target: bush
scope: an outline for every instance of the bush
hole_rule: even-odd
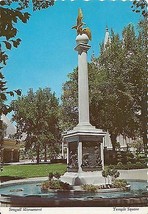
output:
[[[115,166],[110,164],[108,167],[109,169],[113,169],[114,167]]]
[[[47,182],[44,182],[41,186],[41,190],[45,191],[48,190],[49,186],[49,182],[45,181]]]
[[[139,169],[143,168],[145,164],[141,162],[136,162],[136,164],[135,164],[137,169]]]
[[[60,178],[61,174],[57,172],[56,173],[55,172],[53,176],[58,179]]]
[[[86,185],[82,185],[82,189],[88,192],[96,192],[98,188],[96,188],[98,187],[90,184],[91,185],[87,184],[84,184]]]
[[[127,163],[127,169],[131,169],[134,168],[134,163],[133,165],[130,161],[128,162]]]
[[[51,171],[48,175],[49,180],[51,180],[53,177],[54,175]]]
[[[59,190],[69,190],[70,189],[70,185],[67,183],[65,183],[59,180],[51,180],[44,182],[41,186],[41,190],[46,191],[50,190],[51,189],[56,190],[54,189]]]
[[[116,168],[119,169],[124,169],[124,164],[123,166],[122,162],[118,162]]]
[[[113,186],[115,188],[122,188],[120,189],[125,190],[127,185],[128,184],[126,180],[122,179],[116,179],[115,181],[114,179]]]

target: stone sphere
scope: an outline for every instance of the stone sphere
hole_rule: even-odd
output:
[[[83,43],[84,44],[88,44],[89,39],[87,35],[85,34],[80,35],[80,34],[76,37],[76,41],[77,45],[81,43],[82,44]]]

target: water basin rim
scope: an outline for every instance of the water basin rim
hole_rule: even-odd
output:
[[[11,181],[4,182],[0,184],[0,189],[1,187],[4,188],[2,187],[13,186],[15,183],[15,185],[28,184],[37,183],[41,182],[48,181],[48,177],[38,177],[34,178],[26,179],[14,180],[10,182]],[[147,182],[147,180],[143,179],[135,179],[131,178],[133,179],[123,179],[125,180],[133,182]]]

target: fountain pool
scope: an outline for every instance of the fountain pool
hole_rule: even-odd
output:
[[[66,192],[68,191],[62,192],[53,192],[43,193],[41,190],[41,181],[29,183],[15,184],[11,185],[3,186],[0,187],[0,193],[1,195],[18,196],[25,196],[23,197],[32,196],[37,196],[49,198],[55,199],[53,198],[59,199],[68,198],[68,199],[72,198],[77,199],[88,199],[93,197],[93,199],[102,198],[118,198],[125,197],[127,198],[137,196],[142,196],[147,194],[147,181],[140,181],[132,180],[128,180],[128,182],[131,186],[131,190],[127,192],[122,191],[118,191],[114,192],[113,191],[103,192],[91,193],[78,191]]]

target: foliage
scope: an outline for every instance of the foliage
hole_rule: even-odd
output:
[[[52,180],[54,178],[52,177],[59,179],[61,175],[59,172],[54,172],[56,173],[50,172],[48,175],[49,180]]]
[[[136,52],[135,44],[138,43],[133,26],[129,25],[125,27],[122,33],[124,38],[120,39],[118,34],[115,34],[112,29],[111,36],[111,41],[107,48],[101,52],[101,54],[97,61],[99,66],[98,72],[103,72],[106,76],[103,82],[97,88],[100,92],[100,97],[96,95],[93,99],[94,105],[99,105],[100,103],[101,108],[99,114],[98,112],[98,117],[94,117],[94,122],[99,124],[98,125],[102,124],[102,128],[107,129],[110,134],[113,147],[115,151],[116,143],[116,139],[117,135],[121,134],[128,137],[134,137],[138,129],[138,119],[135,113],[135,101],[132,93],[135,86],[134,83],[131,82],[132,78],[130,78],[134,63],[137,64],[136,59],[134,59]],[[94,73],[94,77],[98,78]],[[129,65],[132,63],[131,68]],[[99,116],[101,118],[98,120]],[[134,52],[134,55],[131,53]]]
[[[126,190],[126,188],[127,184],[128,184],[126,180],[122,179],[116,179],[115,181],[114,179],[113,186],[116,188],[121,188],[122,190]]]
[[[61,175],[59,172],[55,172],[54,175],[55,178],[59,179]]]
[[[70,185],[67,183],[65,183],[59,180],[52,180],[54,179],[47,181],[42,184],[41,189],[43,191],[47,191],[52,189],[55,190],[70,190]]]
[[[23,23],[27,23],[30,17],[30,15],[25,9],[29,8],[32,3],[33,9],[34,10],[40,10],[40,9],[49,7],[54,5],[54,0],[40,0],[42,1],[34,0],[35,1],[27,0],[1,0],[0,3],[0,14],[1,18],[0,25],[0,118],[2,114],[7,114],[12,111],[12,107],[5,103],[8,99],[8,95],[13,96],[16,94],[21,96],[21,90],[19,89],[11,91],[7,89],[7,83],[4,76],[1,71],[2,67],[6,65],[8,58],[8,54],[7,52],[12,49],[12,47],[16,48],[20,45],[21,39],[16,37],[18,32],[17,25],[20,20]],[[0,119],[0,131],[1,133],[2,127],[2,122]]]
[[[147,0],[134,0],[133,3],[133,5],[131,7],[133,8],[133,12],[140,13],[145,17],[147,17],[148,15],[147,9],[148,5]]]
[[[143,168],[144,168],[144,165],[146,168],[147,164],[148,163],[136,162],[136,164],[135,164],[138,169]]]
[[[8,56],[5,50],[11,50],[12,46],[13,47],[17,48],[21,41],[21,39],[20,38],[16,38],[18,30],[17,29],[17,24],[20,20],[23,23],[27,23],[30,17],[30,14],[25,10],[28,8],[32,6],[33,8],[33,10],[38,10],[46,8],[53,5],[54,4],[54,0],[46,0],[48,1],[43,0],[39,1],[37,0],[33,1],[27,0],[20,0],[22,1],[16,0],[9,0],[3,1],[4,0],[0,1],[0,9],[1,19],[2,21],[0,25],[0,32],[1,42],[0,49],[1,47],[0,54],[0,63],[2,63],[5,65],[8,58]]]
[[[118,177],[119,177],[120,173],[116,170],[118,169],[113,168],[111,170],[110,168],[109,174],[112,178],[112,182],[113,181]]]
[[[93,57],[92,62],[88,64],[90,97],[90,118],[91,124],[109,132],[113,148],[115,151],[117,143],[117,136],[121,134],[126,137],[134,138],[139,137],[143,137],[143,142],[146,146],[146,107],[146,71],[146,54],[147,50],[146,39],[146,20],[140,21],[137,34],[132,24],[129,25],[123,29],[121,39],[112,29],[110,41],[104,49],[104,45],[101,46],[101,52],[98,58]],[[62,115],[68,115],[68,127],[73,127],[77,122],[78,114],[76,118],[78,102],[77,101],[78,94],[77,93],[77,70],[75,69],[73,73],[70,74],[69,80],[64,84],[62,104],[63,108]]]
[[[106,178],[107,178],[109,174],[107,169],[106,169],[102,171],[102,175],[105,179],[105,185],[106,183]]]
[[[110,166],[106,168],[102,171],[102,175],[105,179],[105,185],[106,183],[106,179],[108,176],[108,184],[109,182],[109,177],[111,177],[111,182],[112,182],[118,177],[119,177],[120,174],[114,166],[112,167]]]
[[[15,94],[20,96],[21,94],[21,90],[19,89],[11,91],[9,91],[6,85],[6,81],[4,80],[4,76],[0,71],[0,117],[3,113],[5,115],[10,112],[12,111],[12,107],[10,105],[6,104],[5,103],[5,102],[7,99],[8,94],[9,96],[14,97],[15,95]],[[1,129],[1,125],[0,127]]]
[[[121,162],[122,158],[121,151],[119,150],[120,151],[116,151],[117,157],[117,162]]]
[[[49,180],[53,179],[53,175],[54,175],[51,171],[48,175]]]
[[[117,169],[124,169],[124,164],[123,166],[122,162],[118,162],[117,165]]]
[[[61,126],[63,131],[70,129],[72,129],[78,122],[78,85],[78,69],[74,69],[74,71],[68,75],[69,80],[64,83],[63,88],[63,93],[61,98],[62,102],[61,107]]]
[[[7,128],[7,124],[3,123],[0,119],[0,127],[2,127],[2,129],[0,131],[0,146],[2,144],[5,134]]]
[[[143,143],[141,139],[137,139],[138,140],[134,140],[132,143],[131,142],[129,146],[134,148],[135,150],[136,148],[136,153],[138,157],[138,153],[139,155],[143,150],[144,148]]]
[[[32,89],[29,90],[27,95],[19,97],[17,100],[13,101],[12,105],[14,110],[13,119],[16,122],[17,126],[17,131],[16,138],[18,141],[21,140],[23,132],[26,135],[24,141],[25,139],[25,146],[26,150],[31,149],[35,149],[37,157],[37,161],[39,164],[39,158],[40,153],[44,148],[45,156],[47,155],[47,146],[49,147],[54,157],[56,152],[58,153],[59,151],[58,147],[59,147],[60,138],[59,117],[59,105],[58,100],[55,95],[55,93],[52,93],[50,89],[48,88],[44,88],[46,89],[39,89],[35,92],[34,93]]]
[[[117,165],[112,166],[116,169],[121,170],[137,169],[147,168],[147,159],[145,158],[142,160],[140,161],[142,162],[138,161],[133,163],[130,161],[129,161],[125,164],[121,163],[123,162],[118,162]]]
[[[98,187],[94,185],[90,184],[84,184],[83,186],[82,184],[82,189],[88,192],[97,192]]]

